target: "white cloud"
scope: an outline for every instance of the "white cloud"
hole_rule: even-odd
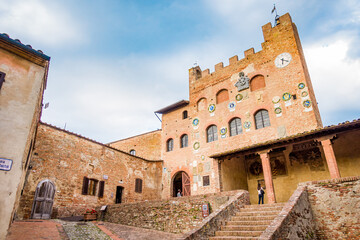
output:
[[[360,95],[357,93],[360,88],[360,59],[351,59],[347,57],[347,53],[350,49],[352,40],[355,37],[345,33],[343,33],[338,36],[330,36],[310,45],[304,46],[305,55],[321,113],[322,113],[324,123],[326,124],[330,121],[325,117],[342,112],[353,112],[354,118],[358,118],[357,114],[360,114]],[[353,120],[351,119],[342,119],[343,120]],[[340,115],[337,119],[341,119]]]
[[[37,0],[11,0],[13,1],[0,0],[0,27],[1,31],[6,32],[13,38],[23,38],[32,43],[37,43],[46,46],[62,45],[63,44],[80,42],[84,40],[80,28],[75,19],[72,18],[62,6],[49,3],[49,1]]]

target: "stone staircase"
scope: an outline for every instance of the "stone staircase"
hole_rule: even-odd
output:
[[[237,212],[235,216],[231,217],[231,220],[227,222],[225,226],[222,226],[220,231],[217,231],[214,237],[210,237],[209,240],[237,240],[258,239],[262,233],[274,219],[279,213],[282,209],[285,203],[277,203],[275,204],[253,205],[247,205],[238,212]]]

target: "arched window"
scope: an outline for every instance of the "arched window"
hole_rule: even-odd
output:
[[[167,152],[172,151],[173,151],[174,142],[172,138],[171,138],[167,140],[167,145],[166,143],[167,148]]]
[[[188,147],[188,136],[189,135],[185,134],[181,136],[181,140],[180,145],[181,148]]]
[[[255,116],[255,121],[256,129],[258,129],[270,126],[270,121],[268,111],[263,109],[264,110],[259,110],[259,111],[255,113],[254,118]]]
[[[136,152],[133,148],[131,151],[130,149],[130,154],[135,156],[136,154]]]
[[[218,140],[217,131],[217,126],[215,125],[211,125],[211,126],[207,128],[207,142],[212,142]]]
[[[239,118],[234,118],[229,122],[230,136],[233,136],[238,135],[242,133],[242,128],[241,119]]]
[[[202,98],[198,100],[197,105],[197,111],[201,111],[207,109],[207,102],[206,98]]]
[[[266,84],[265,86],[265,80],[263,75],[257,75],[251,79],[250,84],[250,90],[253,91],[263,88],[265,88]]]
[[[183,120],[184,119],[188,118],[188,111],[184,110],[186,111],[183,111],[182,116]]]
[[[228,90],[224,89],[220,90],[216,95],[216,100],[217,104],[224,102],[229,100],[229,97]]]

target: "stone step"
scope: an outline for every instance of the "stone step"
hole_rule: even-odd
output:
[[[284,203],[276,203],[272,204],[257,204],[249,205],[245,205],[244,208],[261,208],[276,207],[282,207],[286,204]]]
[[[242,208],[241,207],[240,212],[246,212],[261,211],[278,211],[280,212],[282,210],[283,206],[276,206],[278,207],[273,206],[275,207],[254,208]]]
[[[264,215],[259,215],[257,216],[233,216],[231,219],[231,221],[255,221],[268,220],[272,220],[278,215],[270,215],[262,216]]]
[[[215,236],[235,236],[252,237],[257,237],[261,235],[263,231],[217,231],[215,234]]]
[[[245,212],[238,212],[237,211],[236,216],[262,216],[275,215],[279,215],[277,214],[281,211],[247,211]]]
[[[271,220],[263,220],[253,221],[250,220],[246,221],[228,221],[227,220],[226,225],[238,226],[236,225],[254,225],[252,226],[261,225],[268,225],[273,221]]]
[[[221,229],[223,231],[264,231],[267,227],[269,225],[240,225],[242,226],[236,225],[224,225],[226,226],[222,226]]]
[[[209,240],[254,240],[259,238],[257,237],[249,237],[233,236],[217,236],[213,237],[209,237]]]

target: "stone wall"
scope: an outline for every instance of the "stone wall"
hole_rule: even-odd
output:
[[[162,166],[162,161],[150,161],[137,157],[75,134],[46,124],[39,124],[36,139],[35,149],[30,163],[32,168],[28,173],[27,182],[25,186],[18,211],[18,218],[30,218],[37,186],[42,180],[49,180],[55,185],[55,194],[52,215],[52,217],[62,217],[76,215],[82,215],[86,209],[93,208],[102,205],[114,204],[116,199],[116,194],[118,187],[122,187],[122,202],[130,202],[160,199]],[[93,195],[84,195],[82,191],[83,185],[84,177],[97,180],[95,194]],[[135,185],[136,179],[142,179],[142,187],[141,192],[135,192]],[[104,181],[105,183],[103,196],[99,196],[100,181]]]
[[[128,153],[132,150],[135,150],[135,155],[151,160],[161,160],[161,130],[154,131],[135,136],[117,141],[107,144],[110,146],[118,149]]]
[[[314,215],[316,226],[317,235],[322,239],[359,239],[360,233],[360,177],[348,177],[345,178],[323,181],[304,183],[307,185],[307,189],[312,210]]]
[[[230,200],[232,196],[242,194],[241,201],[242,204],[249,204],[248,195],[246,191],[231,191],[214,194],[201,195],[177,198],[173,198],[161,201],[150,201],[134,203],[111,205],[108,206],[104,219],[105,221],[139,227],[154,229],[167,232],[176,233],[186,233],[195,228],[204,221],[201,208],[202,204],[209,203],[211,212],[218,212],[219,207]]]
[[[298,187],[277,217],[273,221],[262,234],[259,239],[277,240],[278,239],[316,239],[314,219],[305,186]]]
[[[225,225],[225,222],[229,220],[233,216],[234,216],[237,211],[245,205],[250,205],[249,197],[249,193],[246,191],[238,191],[234,196],[230,198],[228,202],[222,205],[222,206],[212,213],[207,218],[203,220],[201,224],[188,233],[184,234],[181,240],[208,240],[210,236],[214,236],[216,231],[220,230],[221,226]]]

